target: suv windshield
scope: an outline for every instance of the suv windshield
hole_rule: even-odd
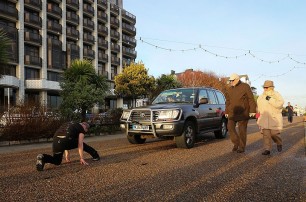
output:
[[[194,103],[195,94],[195,90],[193,89],[170,89],[172,90],[167,90],[160,93],[156,99],[152,102],[152,104],[171,103],[182,103],[180,102],[187,103]]]

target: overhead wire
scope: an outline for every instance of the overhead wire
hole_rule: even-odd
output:
[[[204,51],[204,52],[208,53],[217,57],[221,57],[227,59],[237,59],[241,57],[250,56],[262,62],[269,63],[269,64],[274,63],[278,63],[284,60],[289,59],[293,61],[298,64],[306,65],[306,62],[302,62],[295,59],[290,54],[286,54],[286,56],[278,59],[276,60],[267,60],[257,56],[254,52],[264,52],[262,51],[258,51],[233,48],[219,47],[215,46],[211,46],[199,44],[171,41],[168,40],[154,39],[151,40],[155,40],[168,42],[186,44],[192,45],[196,46],[194,48],[182,49],[178,49],[163,47],[159,45],[151,43],[147,41],[143,40],[143,38],[139,36],[139,40],[144,43],[151,46],[155,47],[155,48],[164,50],[172,52],[179,51],[184,52],[191,51],[195,51],[199,49]],[[228,56],[224,55],[211,51],[203,47],[212,47],[216,48],[227,49],[245,51],[245,53],[238,55],[232,56]],[[284,54],[282,53],[271,53],[270,51],[270,54]]]

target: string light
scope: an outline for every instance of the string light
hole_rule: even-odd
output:
[[[275,75],[271,75],[261,74],[255,79],[251,81],[254,82],[258,80],[263,77],[267,77],[274,78],[283,76],[287,74],[296,69],[302,68],[306,68],[306,67],[295,67],[295,66],[289,70],[288,71],[281,74]]]
[[[241,49],[240,50],[247,51],[243,54],[234,56],[227,56],[216,53],[209,50],[205,48],[203,48],[201,44],[194,44],[182,42],[173,42],[176,43],[182,43],[187,44],[196,45],[196,47],[188,49],[175,49],[162,47],[155,44],[150,43],[146,41],[144,41],[140,36],[140,41],[146,44],[154,47],[158,49],[166,50],[171,52],[172,51],[178,51],[185,52],[193,50],[195,51],[199,49],[202,50],[206,53],[208,53],[217,57],[219,57],[227,59],[239,59],[237,58],[248,56],[248,55],[262,62],[268,63],[270,64],[274,63],[278,63],[284,60],[289,59],[293,61],[298,64],[306,65],[306,62],[302,62],[297,60],[293,58],[288,54],[284,57],[276,60],[266,60],[255,55],[254,52],[256,51],[246,50],[248,51]],[[238,50],[239,50],[240,49],[228,48],[226,49]],[[160,40],[158,41],[163,41],[172,42],[174,41]],[[225,49],[224,47],[219,47],[217,48],[221,48]],[[157,40],[159,39],[155,39],[153,40]],[[213,47],[215,46],[210,46]]]

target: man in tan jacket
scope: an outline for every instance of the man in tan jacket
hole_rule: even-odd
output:
[[[227,125],[231,140],[234,145],[232,151],[237,151],[235,152],[241,153],[245,151],[246,144],[247,138],[247,127],[248,121],[250,117],[255,117],[256,111],[256,103],[251,89],[249,85],[240,81],[240,77],[235,73],[229,77],[230,86],[227,92],[226,97],[226,104],[225,115],[228,119],[228,123]],[[238,125],[238,131],[236,131],[236,125]]]
[[[283,127],[283,121],[282,112],[284,101],[281,95],[276,91],[274,91],[274,85],[273,81],[269,80],[265,81],[263,86],[264,90],[263,94],[258,97],[257,101],[258,107],[258,111],[260,115],[257,121],[257,123],[263,135],[264,150],[263,155],[269,155],[272,148],[272,139],[277,145],[277,149],[279,152],[282,151],[282,140],[279,135]]]

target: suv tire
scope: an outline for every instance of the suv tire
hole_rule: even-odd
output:
[[[193,147],[195,142],[195,133],[196,131],[194,123],[191,121],[187,121],[184,126],[183,132],[182,132],[181,136],[176,136],[175,139],[176,144],[178,148],[188,148],[188,149]]]
[[[222,118],[221,125],[221,126],[220,130],[214,131],[215,137],[218,139],[222,139],[226,137],[227,135],[227,123],[226,119]]]
[[[145,138],[141,138],[141,135],[127,135],[127,137],[128,141],[132,144],[141,144],[145,143],[146,139]]]

